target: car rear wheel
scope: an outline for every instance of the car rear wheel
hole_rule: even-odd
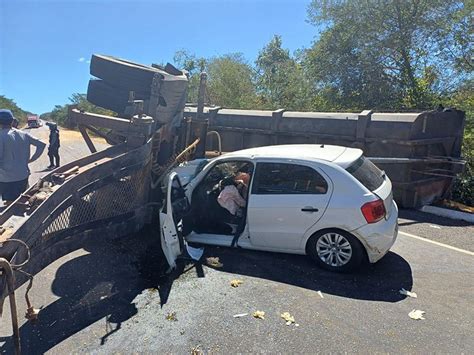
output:
[[[347,232],[335,229],[333,230],[325,230],[317,233],[310,238],[307,245],[307,253],[319,266],[327,270],[338,272],[348,272],[358,267],[361,263],[364,255],[363,251],[363,247],[356,237]]]

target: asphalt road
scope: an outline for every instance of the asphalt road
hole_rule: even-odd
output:
[[[63,164],[76,160],[90,154],[89,150],[82,138],[81,134],[79,132],[60,128],[60,138],[61,146],[59,151],[61,160]],[[47,153],[47,147],[41,157],[30,165],[31,174],[29,180],[30,185],[34,184],[39,178],[50,171],[46,169],[49,165],[49,159]],[[43,127],[31,129],[25,128],[24,130],[41,140],[47,144],[49,139],[49,128],[44,124]],[[105,149],[108,145],[103,139],[97,138],[92,138],[97,149],[100,150]]]
[[[148,231],[113,242],[95,236],[84,243],[84,248],[62,257],[37,275],[30,295],[36,307],[42,307],[39,322],[35,325],[22,321],[21,332],[24,354],[49,352],[56,354],[84,352],[103,353],[190,353],[195,348],[207,353],[304,353],[317,352],[400,353],[474,353],[474,340],[472,334],[474,315],[474,255],[412,237],[417,236],[473,252],[474,226],[404,209],[400,214],[400,234],[391,252],[377,264],[365,267],[352,275],[339,275],[320,270],[304,256],[259,252],[225,248],[205,247],[205,257],[218,257],[223,266],[219,267],[183,262],[183,269],[169,277],[164,275],[164,264],[158,248],[156,231]],[[11,353],[11,331],[7,301],[0,327],[0,352]],[[414,309],[425,311],[425,320],[411,320],[407,314]],[[298,325],[287,326],[280,316],[281,312],[290,312]],[[22,287],[16,294],[21,316],[25,309]],[[398,292],[402,287],[417,293],[418,298],[407,298]],[[78,141],[69,145],[73,152],[86,149],[84,142]],[[250,314],[258,310],[265,312],[265,319],[255,319]],[[244,282],[236,289],[229,285],[234,278]],[[242,313],[249,313],[239,319],[232,316]]]

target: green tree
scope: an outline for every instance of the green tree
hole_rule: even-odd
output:
[[[188,73],[189,84],[188,93],[188,102],[197,102],[198,95],[198,91],[200,79],[200,73],[204,71],[206,67],[207,63],[206,59],[202,57],[196,57],[196,55],[186,50],[180,50],[175,53],[174,58],[174,63],[178,68],[186,70]]]
[[[20,121],[20,125],[21,125],[25,124],[27,119],[27,115],[31,113],[22,109],[16,104],[14,100],[8,98],[3,95],[0,95],[0,109],[7,109],[11,110],[15,118],[16,118]]]
[[[265,108],[274,109],[282,108],[296,110],[304,110],[309,108],[311,93],[311,86],[304,73],[302,65],[294,58],[290,56],[289,50],[282,48],[282,41],[280,36],[275,35],[271,41],[260,51],[256,62],[257,74],[257,86],[261,103]]]
[[[225,107],[231,108],[250,109],[255,108],[256,102],[256,93],[255,86],[252,80],[253,76],[253,69],[246,62],[242,54],[236,53],[208,59],[206,69],[208,76],[208,83],[207,90],[209,103]]]
[[[56,105],[51,112],[45,113],[41,115],[41,118],[46,121],[52,121],[57,123],[58,125],[69,128],[74,128],[74,124],[68,120],[68,105],[77,105],[79,109],[88,112],[105,115],[112,116],[116,116],[116,113],[106,109],[97,106],[87,101],[86,94],[74,93],[69,99],[70,103],[63,105]]]
[[[466,111],[466,120],[463,143],[462,152],[463,157],[466,161],[466,165],[463,173],[458,176],[453,187],[453,198],[457,201],[474,207],[474,89],[474,80],[469,80],[454,93],[447,101],[448,105]]]
[[[308,9],[310,22],[325,29],[319,39],[307,53],[307,60],[313,76],[321,81],[316,84],[327,86],[338,93],[340,102],[367,108],[380,107],[393,109],[397,107],[423,109],[432,107],[439,95],[461,77],[455,67],[456,63],[443,53],[456,53],[457,57],[467,59],[461,54],[466,52],[469,42],[464,35],[457,41],[449,41],[453,29],[457,29],[457,33],[462,33],[462,25],[452,23],[453,17],[467,18],[464,1],[451,0],[368,0],[364,1],[344,0],[313,0]],[[354,101],[354,95],[361,95],[360,99]]]
[[[233,53],[210,58],[205,58],[199,57],[185,50],[182,50],[175,53],[174,60],[176,66],[188,71],[189,81],[188,102],[197,102],[198,91],[201,72],[207,72],[208,76],[207,89],[207,103],[225,107],[246,109],[255,108],[256,102],[256,95],[255,86],[253,82],[253,68],[247,63],[242,54],[238,53]]]
[[[402,97],[397,93],[395,80],[389,75],[369,48],[363,51],[356,49],[362,45],[361,40],[357,32],[349,30],[344,26],[339,24],[324,32],[319,40],[311,49],[306,52],[305,64],[308,75],[313,79],[317,94],[313,97],[312,108],[317,111],[336,110],[360,110],[378,107],[396,108]]]

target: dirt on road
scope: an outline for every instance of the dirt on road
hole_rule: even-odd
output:
[[[60,127],[60,140],[61,144],[59,152],[61,160],[61,164],[65,164],[91,154],[79,131],[70,130]],[[49,160],[46,147],[45,151],[38,160],[30,164],[30,168],[31,174],[29,180],[30,186],[38,181],[39,178],[48,173]],[[49,128],[44,125],[42,127],[34,129],[23,129],[27,132],[39,139],[48,145],[49,133]],[[102,150],[109,146],[104,139],[96,137],[91,137],[97,149]]]

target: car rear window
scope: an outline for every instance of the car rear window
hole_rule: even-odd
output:
[[[369,160],[363,156],[362,156],[357,160],[350,166],[346,170],[367,188],[371,191],[378,189],[384,182],[384,173],[375,165]]]

